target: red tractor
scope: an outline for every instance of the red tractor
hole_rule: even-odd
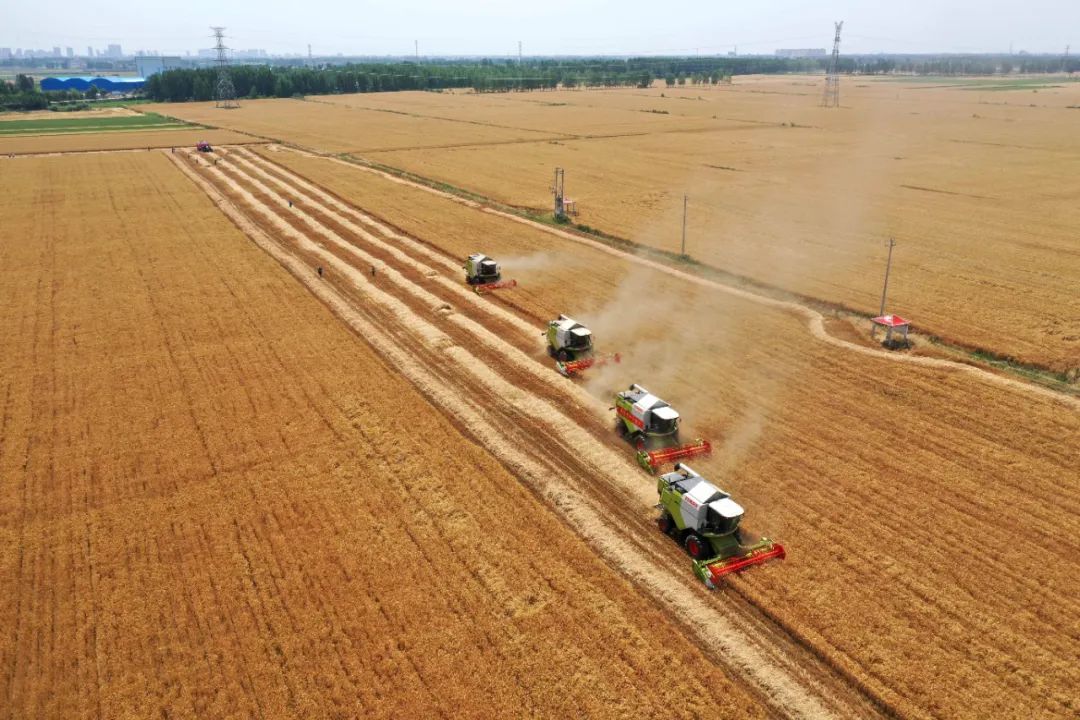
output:
[[[205,141],[198,142],[196,148],[198,152],[207,152],[205,153],[214,152],[209,142]]]

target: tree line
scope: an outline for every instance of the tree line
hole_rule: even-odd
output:
[[[0,111],[27,110],[38,110],[47,109],[51,103],[56,102],[84,99],[84,94],[77,91],[55,91],[43,92],[39,90],[32,76],[25,74],[18,74],[13,81],[0,80]]]
[[[238,98],[283,97],[326,94],[470,88],[478,92],[501,92],[563,88],[646,87],[660,79],[670,86],[726,83],[734,75],[824,72],[830,58],[787,58],[760,56],[705,57],[577,58],[529,59],[522,63],[509,59],[367,62],[311,66],[292,60],[273,65],[234,65],[229,70]],[[980,75],[985,76],[1030,73],[1080,72],[1080,58],[1037,55],[879,55],[871,56],[840,56],[838,70],[844,74]],[[218,74],[214,68],[174,69],[149,77],[142,94],[155,101],[214,100]],[[42,93],[29,75],[18,75],[14,82],[0,80],[0,110],[26,110],[47,108],[51,102],[90,99],[98,93],[95,88],[87,94],[72,91]]]
[[[470,88],[478,92],[505,92],[523,90],[549,90],[557,88],[648,87],[658,78],[668,85],[711,84],[729,80],[733,75],[823,72],[828,67],[829,58],[750,57],[532,59],[522,63],[512,60],[352,63],[337,65],[302,66],[294,64],[272,65],[240,65],[229,67],[232,80],[238,98],[281,97],[327,94]],[[1080,72],[1080,59],[1045,56],[1004,56],[844,56],[839,59],[839,71],[846,74],[985,75],[1023,73]],[[218,72],[213,68],[174,69],[150,77],[144,90],[145,96],[158,101],[212,100],[215,96]]]

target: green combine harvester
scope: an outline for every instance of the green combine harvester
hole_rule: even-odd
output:
[[[500,267],[495,260],[481,253],[473,253],[468,256],[464,266],[466,283],[472,286],[477,294],[483,294],[494,290],[517,287],[517,280],[503,280]]]
[[[651,473],[655,473],[661,465],[711,453],[711,444],[706,440],[699,440],[680,446],[679,435],[680,415],[673,407],[638,384],[632,384],[629,389],[615,394],[616,430],[621,437],[629,442],[637,451],[636,459],[643,468]]]
[[[550,321],[545,334],[548,354],[556,360],[556,370],[566,377],[576,377],[589,368],[601,367],[610,363],[618,363],[621,359],[619,354],[601,355],[594,352],[593,337],[591,331],[581,323],[565,315],[560,314],[558,319]]]
[[[675,471],[659,476],[658,485],[660,515],[657,519],[658,528],[680,543],[693,560],[694,573],[711,589],[715,589],[721,577],[773,559],[784,559],[786,555],[783,546],[765,537],[752,537],[738,527],[745,511],[729,495],[707,481],[685,464],[675,464]]]
[[[565,315],[559,315],[558,319],[549,322],[546,334],[548,345],[548,353],[562,363],[573,361],[592,355],[593,351],[592,332],[579,322]]]

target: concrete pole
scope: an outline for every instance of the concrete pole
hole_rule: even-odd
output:
[[[881,301],[879,316],[885,313],[887,289],[891,265],[891,257],[893,248],[896,244],[894,238],[890,238],[888,244],[889,249],[888,254],[887,264]]]
[[[685,256],[687,219],[687,205],[688,197],[684,193],[683,213],[682,226],[681,255]]]

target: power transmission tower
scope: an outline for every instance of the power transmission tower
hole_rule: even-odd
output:
[[[825,89],[821,104],[822,107],[839,107],[839,79],[838,70],[839,50],[843,21],[835,22],[835,33],[833,49],[827,72]]]
[[[224,27],[211,27],[215,41],[215,48],[217,55],[218,77],[216,91],[216,107],[230,109],[239,107],[237,102],[235,89],[228,68],[227,48],[224,43]]]
[[[554,215],[556,220],[564,220],[566,217],[566,210],[564,200],[564,168],[556,168],[554,175],[554,183],[552,189],[554,200]]]

